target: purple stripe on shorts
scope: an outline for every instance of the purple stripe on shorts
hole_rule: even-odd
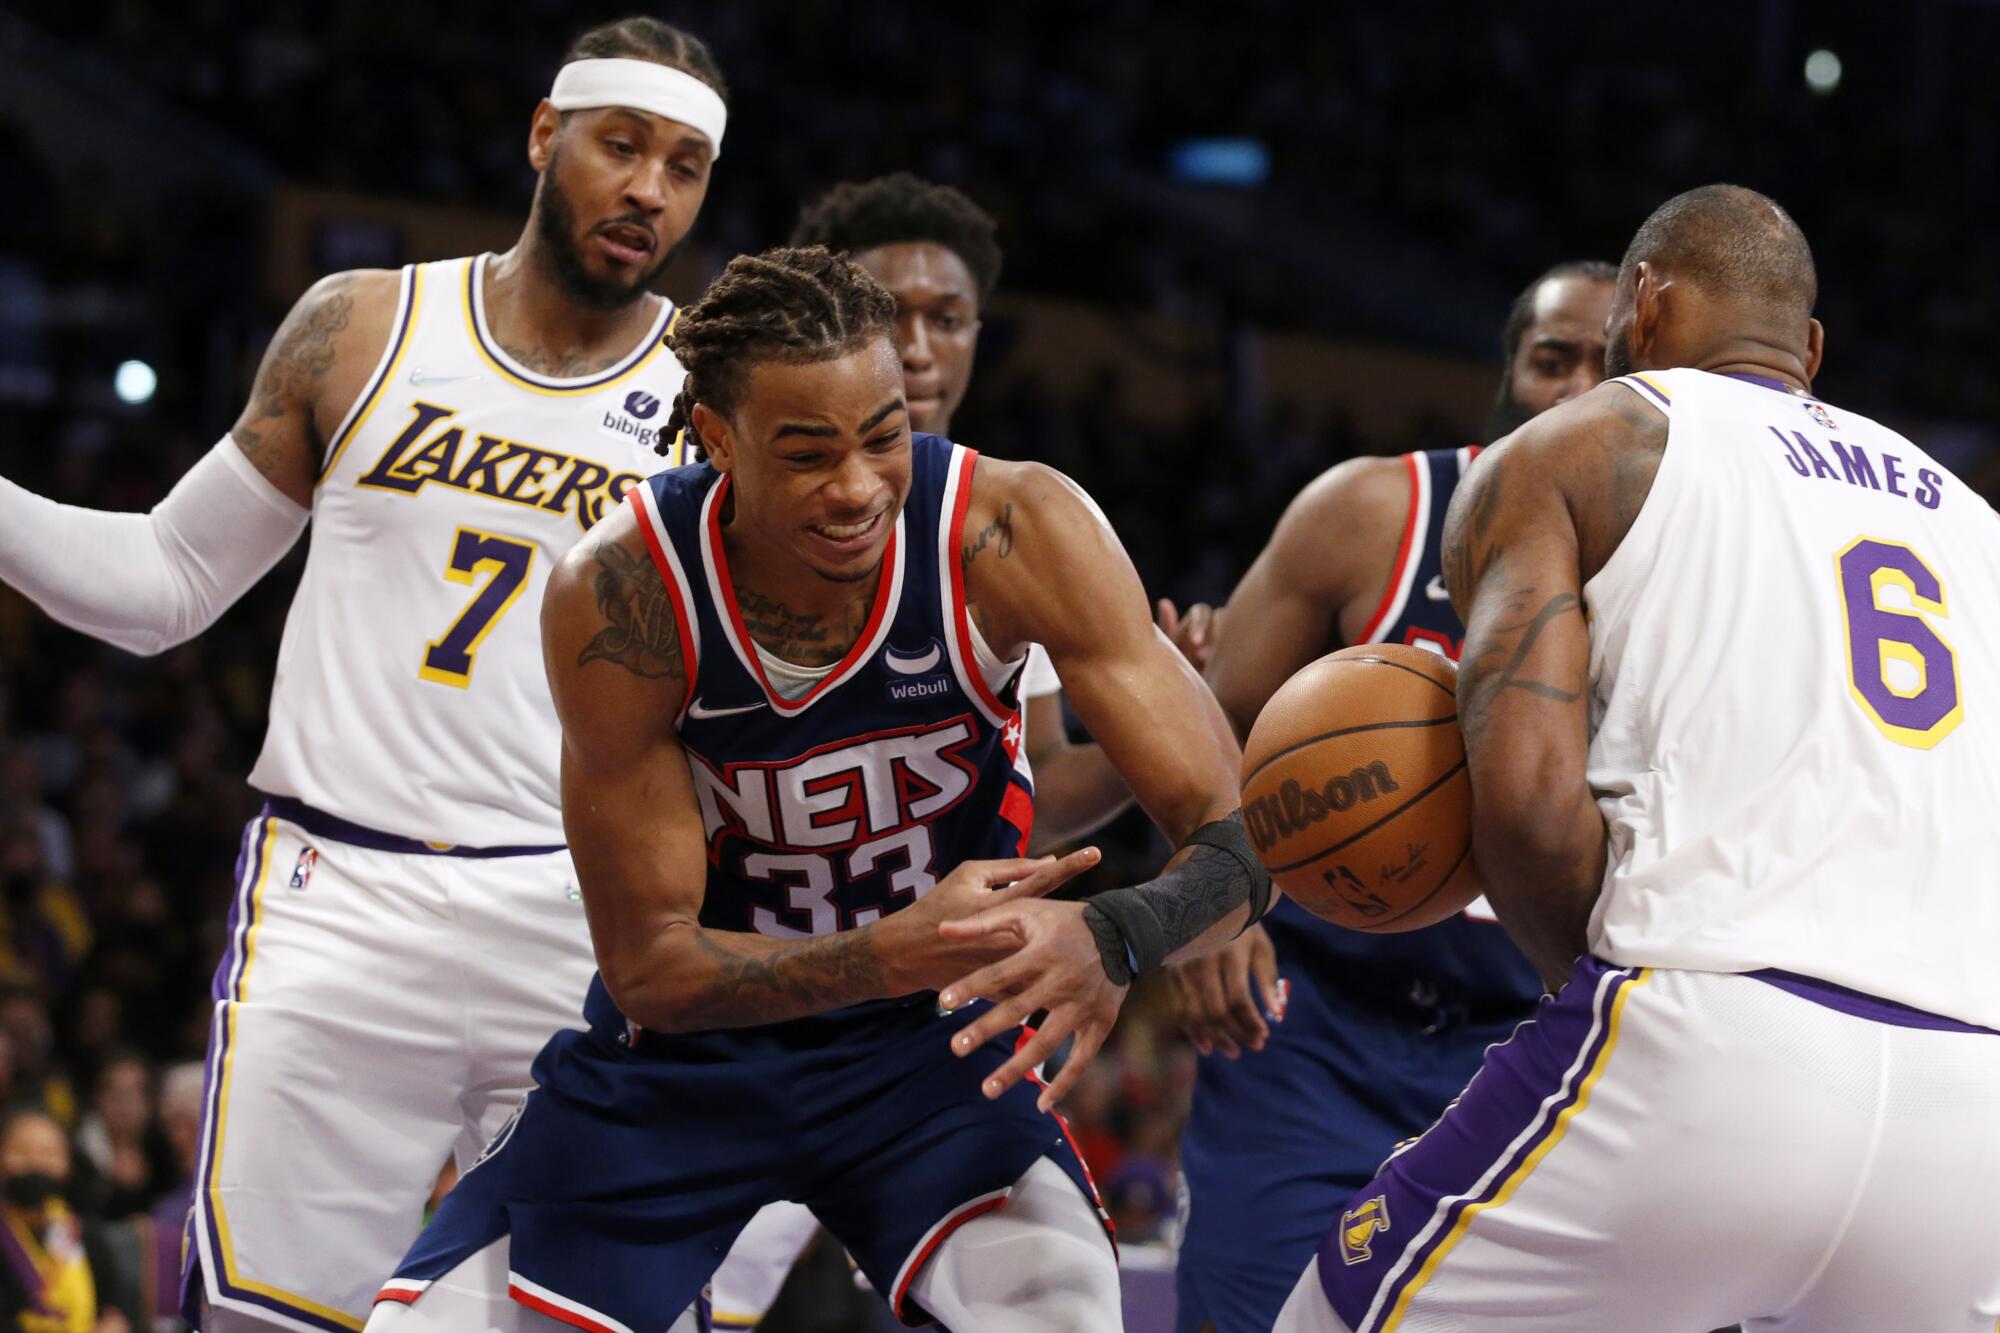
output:
[[[1879,1023],[1915,1029],[1958,1032],[2000,1036],[2000,1031],[1932,1013],[1833,983],[1778,969],[1765,969],[1745,975],[1815,1003],[1848,1015]]]
[[[1352,1196],[1318,1251],[1317,1268],[1327,1299],[1345,1324],[1360,1333],[1376,1328],[1434,1251],[1444,1243],[1466,1208],[1495,1196],[1526,1159],[1553,1133],[1563,1111],[1574,1104],[1592,1067],[1609,1038],[1609,1017],[1618,993],[1636,974],[1584,957],[1559,995],[1546,998],[1506,1043],[1492,1047],[1468,1087],[1429,1131],[1388,1160],[1375,1179]],[[1376,1324],[1365,1320],[1385,1284]],[[1347,1234],[1351,1226],[1373,1229]]]
[[[564,850],[566,844],[538,845],[511,845],[480,847],[434,844],[418,839],[391,834],[359,825],[287,797],[267,796],[265,811],[295,825],[314,838],[345,843],[371,850],[413,855],[481,859],[548,854]]]

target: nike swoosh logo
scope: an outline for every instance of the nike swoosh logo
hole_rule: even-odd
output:
[[[742,706],[723,708],[706,708],[698,697],[688,708],[689,717],[704,719],[722,717],[754,711],[768,706],[766,701]]]
[[[1436,601],[1449,601],[1450,595],[1442,581],[1442,576],[1438,575],[1431,578],[1426,586],[1426,594],[1429,599]]]
[[[918,675],[927,673],[935,669],[942,659],[942,647],[934,641],[926,652],[913,656],[900,654],[892,649],[884,651],[884,660],[891,670],[907,675]]]
[[[441,375],[428,374],[422,368],[412,370],[408,378],[410,384],[416,386],[424,386],[466,381],[478,378],[477,374]]]

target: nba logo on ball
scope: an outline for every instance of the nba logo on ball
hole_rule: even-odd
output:
[[[625,411],[634,417],[643,420],[651,419],[659,409],[660,401],[657,397],[644,391],[634,391],[625,398]]]

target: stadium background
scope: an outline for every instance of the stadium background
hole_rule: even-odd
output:
[[[1895,425],[1993,495],[2000,297],[2000,105],[1988,88],[2000,49],[2000,5],[1939,0],[1842,6],[1685,0],[1670,12],[1577,5],[1335,7],[1243,0],[1226,11],[1115,0],[958,7],[738,2],[665,11],[709,40],[733,86],[729,149],[669,292],[690,298],[729,255],[782,240],[800,203],[832,183],[903,167],[962,187],[999,219],[1007,263],[958,435],[992,453],[1045,460],[1076,476],[1102,501],[1156,595],[1221,601],[1301,483],[1342,458],[1473,440],[1498,375],[1496,332],[1512,292],[1552,261],[1617,255],[1643,215],[1675,190],[1721,178],[1767,190],[1794,211],[1818,251],[1829,350],[1819,391]],[[112,0],[0,11],[0,471],[56,499],[106,508],[146,508],[229,426],[277,317],[319,272],[506,247],[533,185],[522,154],[528,116],[569,36],[624,6],[534,0],[442,4]],[[278,636],[304,545],[197,642],[144,662],[62,630],[0,588],[0,1103],[47,1106],[76,1133],[79,1204],[102,1221],[129,1275],[99,1279],[145,1325],[152,1278],[168,1266],[192,1142],[188,1063],[201,1057],[212,970]],[[1193,1064],[1152,998],[1138,1003],[1070,1108],[1129,1241],[1171,1241],[1174,1147]],[[828,1255],[817,1291],[795,1290],[768,1328],[865,1327]],[[1142,872],[1156,851],[1131,815],[1107,833],[1102,881]],[[326,718],[328,745],[366,719]]]

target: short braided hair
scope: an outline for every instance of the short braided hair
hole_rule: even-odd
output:
[[[692,413],[697,401],[726,416],[736,408],[747,371],[759,362],[801,363],[831,359],[848,353],[874,337],[893,338],[895,299],[862,268],[821,246],[780,248],[734,258],[694,305],[681,311],[668,342],[687,374],[668,421],[654,448],[665,454],[683,429],[693,438]]]
[[[934,241],[955,253],[965,264],[976,285],[979,304],[984,307],[998,281],[1003,260],[994,219],[958,189],[924,180],[908,172],[898,172],[861,182],[839,183],[803,210],[791,236],[792,245],[822,245],[839,252],[856,253],[886,244]]]
[[[561,60],[564,65],[582,60],[625,58],[651,61],[680,70],[706,83],[727,103],[729,90],[716,60],[705,43],[687,31],[649,16],[640,15],[608,22],[584,32],[570,46]]]

